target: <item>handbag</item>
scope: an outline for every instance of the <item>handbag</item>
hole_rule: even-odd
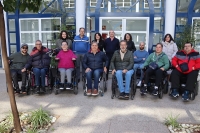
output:
[[[158,67],[157,61],[164,55],[162,54],[161,56],[156,59],[156,61],[150,63],[149,66],[150,68],[154,70],[158,69],[159,65]]]
[[[188,64],[190,59],[190,55],[187,63],[186,62],[179,64],[179,66],[182,72],[185,72],[189,70]]]

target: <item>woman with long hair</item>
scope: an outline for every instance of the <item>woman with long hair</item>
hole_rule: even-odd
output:
[[[104,39],[103,41],[102,37],[100,33],[95,33],[94,38],[93,42],[94,41],[98,43],[98,47],[100,51],[103,51],[105,44]]]
[[[134,42],[132,40],[132,35],[130,33],[126,33],[124,36],[124,40],[128,41],[127,42],[127,49],[133,52],[137,50],[136,49]]]
[[[56,40],[56,48],[62,49],[61,46],[62,46],[62,42],[65,41],[69,44],[68,45],[69,49],[72,49],[72,42],[68,37],[67,31],[63,30],[63,32],[62,30],[59,37],[60,38]]]

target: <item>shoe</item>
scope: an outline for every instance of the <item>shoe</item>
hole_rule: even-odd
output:
[[[19,87],[16,87],[16,94],[20,94],[20,90]]]
[[[138,86],[140,87],[141,85],[141,81],[139,81],[137,85]]]
[[[37,94],[40,93],[40,87],[38,86],[36,86],[36,92]]]
[[[121,94],[120,92],[119,98],[124,98],[125,97],[125,93],[123,91]]]
[[[140,93],[143,95],[147,94],[147,86],[143,86],[140,90]]]
[[[71,89],[71,83],[67,83],[66,88],[67,89]]]
[[[182,95],[183,102],[184,101],[189,101],[189,91],[185,91]]]
[[[179,97],[179,91],[178,93],[177,89],[172,89],[171,96],[175,98]]]
[[[95,88],[92,92],[92,96],[97,96],[98,94],[98,90],[96,89]]]
[[[124,97],[127,98],[129,98],[129,93],[125,93]]]
[[[41,92],[45,93],[46,91],[45,87],[42,87],[41,90]]]
[[[25,94],[26,94],[26,87],[22,86],[21,89],[22,93]]]
[[[86,93],[88,96],[92,95],[92,93],[91,89],[88,89]]]
[[[64,83],[60,83],[59,89],[62,90],[64,89]]]
[[[158,88],[154,88],[154,91],[153,89],[152,95],[157,96],[158,94]]]

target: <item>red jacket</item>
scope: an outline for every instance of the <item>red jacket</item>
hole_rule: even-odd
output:
[[[200,57],[199,52],[196,51],[192,49],[190,53],[186,54],[186,52],[184,50],[178,51],[174,57],[172,59],[172,66],[176,68],[179,71],[185,74],[186,74],[190,73],[193,69],[192,68],[194,67],[194,70],[199,70],[200,68]],[[185,62],[189,64],[188,65],[189,69],[187,72],[182,72],[179,66],[180,63],[181,64]],[[189,56],[190,58],[189,62],[188,62]],[[178,64],[178,67],[175,66],[177,66]]]

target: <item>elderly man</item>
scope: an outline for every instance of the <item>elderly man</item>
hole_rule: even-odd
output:
[[[113,55],[116,50],[119,50],[119,41],[116,37],[115,39],[115,33],[112,29],[110,32],[109,30],[109,39],[108,37],[105,41],[105,45],[104,48],[109,61],[107,69],[108,69],[109,72],[110,62]],[[108,80],[108,74],[110,73],[107,73],[106,77]]]
[[[94,41],[93,41],[91,45],[91,50],[85,54],[85,55],[83,59],[83,66],[85,70],[87,82],[87,94],[88,96],[91,95],[95,96],[98,95],[98,87],[99,79],[104,70],[105,74],[107,71],[108,59],[104,52],[100,51],[98,48],[98,43]],[[94,77],[94,86],[92,89],[92,77]],[[104,66],[103,63],[103,62],[105,62]]]
[[[184,46],[184,50],[182,50],[176,53],[176,54],[172,59],[172,66],[176,68],[172,71],[171,76],[172,90],[171,96],[176,98],[177,97],[179,96],[180,78],[185,75],[187,78],[186,85],[184,89],[184,94],[183,92],[182,98],[184,101],[188,101],[189,99],[189,92],[194,92],[194,87],[195,83],[197,80],[198,72],[200,68],[200,57],[199,52],[196,52],[193,48],[191,43],[186,43]]]
[[[111,60],[112,75],[114,75],[115,73],[116,76],[119,88],[120,94],[119,98],[129,98],[130,86],[131,77],[134,72],[133,68],[132,70],[134,64],[133,60],[133,56],[132,51],[127,50],[127,42],[125,40],[121,40],[123,41],[120,41],[120,50],[115,51],[115,52]],[[123,82],[123,74],[125,77],[126,84],[125,82],[125,87],[124,89]]]
[[[10,62],[10,69],[13,82],[16,89],[16,93],[20,93],[20,91],[18,81],[18,77],[20,74],[22,78],[22,82],[21,89],[22,93],[26,93],[26,71],[24,71],[24,67],[28,60],[30,56],[29,55],[27,52],[28,50],[28,45],[26,44],[22,44],[21,47],[21,51],[19,52],[17,52],[8,57],[8,59]]]
[[[149,53],[144,49],[145,47],[145,43],[143,42],[141,42],[139,46],[139,50],[135,51],[133,55],[134,57],[134,67],[133,68],[135,72],[136,72],[138,68],[141,70],[141,73],[140,80],[137,85],[137,86],[141,86],[141,82],[143,78],[143,69],[142,71],[143,66],[143,65],[145,61],[149,55]]]

